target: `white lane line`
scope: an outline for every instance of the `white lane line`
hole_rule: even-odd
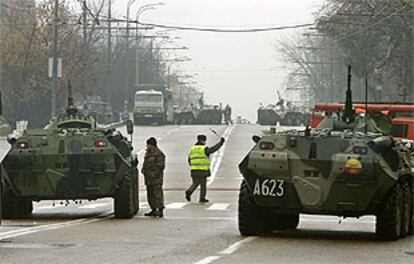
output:
[[[231,245],[227,248],[220,252],[220,254],[225,255],[230,255],[232,254],[240,248],[243,244],[248,243],[253,241],[258,238],[254,236],[250,237],[248,237]]]
[[[166,205],[165,207],[168,209],[182,209],[184,206],[188,204],[189,203],[178,202],[176,203],[171,203]]]
[[[228,203],[214,203],[208,208],[206,209],[209,210],[227,210],[227,208],[231,205]]]
[[[231,245],[225,249],[221,251],[216,255],[207,257],[195,263],[196,264],[208,264],[218,260],[224,256],[227,256],[232,254],[238,250],[242,245],[253,241],[259,237],[251,236],[253,237],[248,237],[235,243]]]
[[[211,160],[211,165],[212,163],[211,170],[211,175],[208,179],[207,184],[209,186],[214,182],[216,175],[221,164],[224,154],[225,149],[227,145],[227,142],[231,134],[231,133],[235,127],[233,125],[225,130],[223,137],[226,141],[219,151],[212,155]]]
[[[208,264],[213,262],[221,258],[219,257],[221,256],[210,256],[208,257],[207,257],[195,263],[196,264]]]
[[[44,225],[33,227],[27,228],[23,228],[7,232],[0,233],[0,241],[6,239],[22,236],[36,233],[46,231],[63,228],[66,227],[92,223],[94,222],[101,221],[110,217],[110,215],[104,214],[102,218],[98,218],[90,219],[86,218],[69,221],[61,223]]]

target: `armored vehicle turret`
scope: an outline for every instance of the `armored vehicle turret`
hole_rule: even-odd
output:
[[[138,199],[138,184],[137,157],[132,151],[132,144],[121,134],[113,129],[98,129],[94,118],[83,114],[73,105],[73,97],[69,96],[67,111],[52,119],[44,129],[27,129],[20,135],[9,139],[11,149],[2,163],[3,181],[3,218],[18,218],[31,214],[33,207],[31,202],[45,200],[93,200],[106,197],[114,197],[114,205],[115,217],[122,218],[129,218],[136,214],[139,206]],[[133,134],[133,124],[128,122],[128,133]]]
[[[317,129],[301,131],[287,131],[279,133],[274,129],[254,138],[256,144],[239,166],[244,179],[241,185],[239,197],[239,214],[238,221],[240,233],[244,235],[256,235],[280,230],[297,229],[300,214],[335,215],[341,217],[358,217],[366,215],[376,215],[376,234],[388,240],[395,240],[413,234],[414,222],[413,212],[414,164],[414,150],[411,144],[390,137],[391,125],[386,117],[380,114],[372,114],[356,116],[352,106],[349,73],[349,84],[347,94],[347,103],[344,111],[338,115],[327,117]]]

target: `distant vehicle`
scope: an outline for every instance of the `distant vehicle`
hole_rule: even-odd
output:
[[[101,96],[88,96],[88,101],[83,103],[81,107],[80,108],[84,113],[84,114],[92,116],[97,122],[99,124],[110,124],[118,121],[119,120],[119,116],[117,116],[113,110],[112,105],[102,100]]]
[[[238,115],[234,121],[234,124],[251,124],[251,123],[248,119],[243,117],[239,115],[239,117]]]
[[[283,126],[301,126],[309,123],[310,117],[311,115],[306,111],[300,107],[296,106],[289,102],[285,102],[285,100],[281,97],[278,91],[279,100],[276,104],[272,105],[264,106],[260,106],[257,112],[258,120],[257,118],[257,123],[261,125],[275,125],[278,123]]]
[[[244,179],[240,187],[238,224],[240,233],[245,236],[265,234],[275,231],[296,229],[299,223],[299,214],[335,215],[341,217],[360,217],[366,215],[376,215],[376,234],[387,240],[395,240],[414,234],[414,149],[412,144],[390,137],[391,125],[389,118],[382,113],[372,112],[365,116],[356,114],[353,108],[350,89],[351,77],[349,68],[347,98],[344,109],[339,112],[339,117],[331,115],[324,118],[317,129],[307,129],[301,132],[295,131],[276,132],[274,128],[260,137],[256,136],[253,139],[256,144],[241,163],[239,167]]]
[[[360,103],[353,104],[357,114],[365,112],[365,110],[368,106],[368,112],[381,112],[387,115],[391,118],[392,126],[392,134],[394,137],[406,139],[410,140],[414,140],[414,104],[398,103],[375,103],[369,102],[368,104]],[[320,123],[326,116],[336,115],[337,112],[341,112],[344,108],[344,104],[338,103],[317,103],[313,111],[312,119],[310,124],[312,128],[316,128]]]
[[[154,84],[152,85],[140,85],[140,89],[135,93],[134,114],[134,119],[136,124],[146,125],[155,124],[162,125],[173,122],[174,115],[174,111],[172,105],[172,93],[163,86]]]
[[[218,105],[203,105],[203,108],[191,106],[181,109],[175,111],[174,116],[174,122],[177,124],[187,124],[210,125],[218,125],[222,124],[222,111]]]
[[[132,151],[132,144],[121,134],[113,129],[104,130],[98,128],[94,118],[83,114],[73,105],[73,100],[70,96],[68,108],[65,112],[52,119],[44,129],[26,129],[21,135],[8,139],[11,146],[10,150],[2,162],[3,186],[2,205],[4,218],[20,218],[31,214],[33,207],[32,201],[51,200],[93,200],[108,197],[114,198],[114,212],[116,218],[131,218],[136,214],[139,208],[137,157]],[[131,120],[127,125],[129,134],[133,134],[133,125]]]

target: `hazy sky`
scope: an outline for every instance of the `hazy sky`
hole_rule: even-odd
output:
[[[193,58],[191,62],[182,63],[180,68],[190,74],[198,73],[195,79],[205,92],[207,102],[229,104],[233,107],[233,115],[241,115],[248,118],[252,121],[256,122],[256,111],[261,101],[265,104],[272,103],[277,99],[276,90],[282,90],[286,75],[286,69],[276,67],[285,66],[281,56],[276,52],[275,43],[290,34],[291,31],[261,33],[239,34],[178,31],[170,32],[174,36],[178,36],[182,39],[175,41],[180,45],[188,46],[189,50],[176,52],[176,56],[186,56]],[[313,22],[313,14],[322,0],[165,0],[166,5],[144,13],[140,20],[144,22],[154,22],[177,25],[200,26],[206,26],[223,28],[243,28],[299,24]],[[125,16],[127,0],[115,0],[114,7],[115,16]],[[136,10],[142,5],[159,1],[137,0],[131,9],[131,14],[135,14]]]

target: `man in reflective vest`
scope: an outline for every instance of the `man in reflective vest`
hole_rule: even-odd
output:
[[[206,199],[207,186],[206,185],[207,181],[207,177],[211,176],[210,167],[211,162],[210,159],[210,155],[217,151],[221,148],[225,141],[225,139],[221,138],[220,142],[212,147],[207,147],[206,145],[207,137],[204,135],[198,135],[197,139],[197,143],[191,148],[189,153],[188,160],[191,170],[192,184],[185,192],[185,196],[187,201],[191,201],[191,196],[194,191],[200,186],[200,203],[206,203],[210,202]]]

